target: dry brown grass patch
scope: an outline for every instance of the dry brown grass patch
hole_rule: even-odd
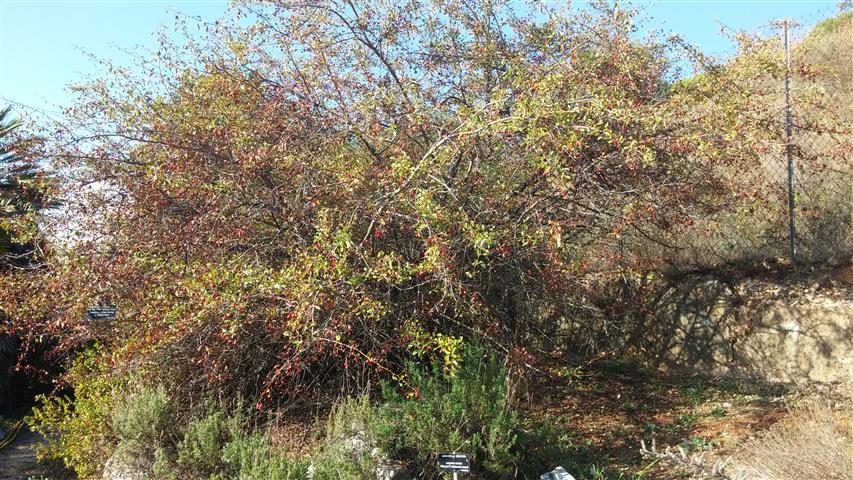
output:
[[[824,399],[805,400],[795,407],[787,418],[770,428],[764,435],[746,444],[736,463],[744,467],[749,478],[759,480],[819,479],[836,480],[853,480],[853,442],[851,442],[853,405],[848,394],[842,402],[836,402],[837,410],[833,411],[831,404]]]

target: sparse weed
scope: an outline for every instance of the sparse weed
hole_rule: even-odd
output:
[[[708,416],[714,418],[722,418],[728,416],[728,409],[721,405],[716,405],[709,411]]]
[[[696,410],[691,410],[676,417],[675,422],[668,427],[671,434],[680,435],[690,432],[698,423],[700,419],[700,415]]]
[[[681,391],[681,397],[687,401],[693,406],[697,406],[705,400],[707,393],[707,389],[705,385],[697,384],[686,388]]]
[[[713,449],[714,443],[704,438],[700,437],[693,437],[679,444],[679,446],[687,452],[696,452],[709,451]]]

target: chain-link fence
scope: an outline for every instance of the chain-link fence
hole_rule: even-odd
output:
[[[745,155],[746,160],[730,163],[722,162],[708,167],[725,185],[690,226],[655,233],[656,246],[644,240],[638,251],[651,252],[679,268],[711,268],[726,265],[754,265],[758,263],[836,264],[850,261],[853,250],[853,12],[830,15],[822,21],[777,21],[725,66],[730,69],[742,68],[737,75],[720,76],[732,85],[721,88],[739,120],[750,133],[736,140],[748,145],[752,153]]]
[[[791,116],[790,154],[792,165],[793,227],[791,234],[793,241],[793,254],[796,261],[813,262],[848,260],[853,252],[853,11],[835,17],[818,24],[802,38],[794,42],[788,42]],[[791,38],[790,24],[787,29]]]

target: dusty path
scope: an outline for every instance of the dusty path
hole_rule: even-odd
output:
[[[42,465],[37,465],[36,460],[35,447],[41,440],[41,436],[24,428],[20,433],[18,437],[11,445],[0,451],[0,480],[26,480],[31,477],[39,478],[48,474],[49,469]]]

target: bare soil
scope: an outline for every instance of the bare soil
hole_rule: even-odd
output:
[[[641,439],[650,445],[653,440],[659,447],[680,445],[688,452],[706,452],[709,457],[726,457],[735,453],[739,445],[759,434],[786,416],[788,393],[784,386],[726,379],[672,376],[647,371],[614,361],[606,362],[567,374],[543,378],[533,388],[536,398],[531,398],[525,412],[527,416],[546,420],[570,435],[572,465],[564,465],[577,479],[671,479],[684,478],[684,472],[671,471],[642,458],[639,453]]]
[[[50,474],[51,470],[48,465],[36,463],[36,457],[35,448],[42,439],[39,435],[30,431],[25,427],[21,431],[17,438],[11,445],[0,451],[0,480],[26,480],[31,477],[39,478]]]

